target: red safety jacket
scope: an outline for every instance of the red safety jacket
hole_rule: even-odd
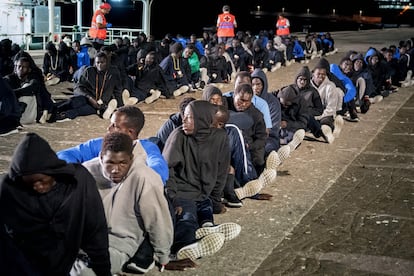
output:
[[[97,16],[100,15],[102,16],[103,20],[102,24],[105,26],[107,22],[103,12],[99,9],[97,10],[96,10],[93,16],[91,24],[91,27],[89,31],[89,35],[91,38],[95,38],[103,40],[105,40],[107,35],[106,34],[107,31],[106,28],[100,29],[99,28],[96,21]]]
[[[234,28],[235,30],[235,16],[229,13],[223,13],[218,16],[217,30],[217,36],[220,37],[234,37],[235,35]]]
[[[282,19],[278,19],[277,21],[276,28],[277,26],[276,34],[279,36],[288,36],[290,33],[290,29],[288,23],[288,19],[284,18]]]

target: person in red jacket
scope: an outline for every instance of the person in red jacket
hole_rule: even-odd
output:
[[[227,46],[225,47],[227,48],[231,46],[231,42],[235,35],[235,28],[237,28],[237,23],[236,19],[234,15],[230,13],[230,6],[226,5],[224,5],[222,11],[224,12],[218,15],[217,23],[216,28],[217,26],[217,31],[218,43],[223,43]]]
[[[279,14],[278,19],[276,25],[276,33],[278,36],[285,37],[290,35],[290,23],[289,19],[285,18],[283,14]]]
[[[106,39],[107,33],[106,35],[107,28],[113,27],[111,23],[107,23],[105,16],[105,15],[109,13],[111,9],[111,5],[108,3],[104,3],[102,4],[101,4],[98,10],[96,10],[92,18],[91,27],[89,31],[89,35],[95,48],[98,50],[104,45],[104,40]]]

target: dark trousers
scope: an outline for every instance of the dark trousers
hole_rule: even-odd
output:
[[[196,201],[188,199],[175,199],[174,203],[175,207],[181,207],[182,211],[180,215],[176,215],[176,221],[174,231],[174,241],[173,245],[171,249],[171,253],[175,254],[183,247],[196,242],[195,233],[198,228],[205,222],[212,222],[214,225],[213,214],[213,209],[211,200],[207,199],[202,201]]]
[[[65,113],[67,118],[73,119],[79,116],[86,116],[94,114],[97,114],[97,110],[91,105],[90,104],[88,99],[84,96],[74,96],[68,100],[58,105],[57,109],[58,113],[64,112]]]

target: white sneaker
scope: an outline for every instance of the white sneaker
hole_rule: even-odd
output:
[[[375,104],[381,102],[383,100],[383,96],[381,95],[377,95],[377,96],[370,98],[369,97],[369,102],[370,100],[371,104]]]
[[[321,128],[325,141],[329,143],[329,144],[333,143],[333,142],[335,138],[332,132],[332,128],[331,130],[330,126],[326,125],[322,125]]]
[[[235,192],[237,197],[241,200],[245,198],[254,196],[254,195],[258,194],[263,187],[263,183],[257,179],[255,179],[248,182],[242,187],[234,189],[234,193]]]
[[[39,119],[39,123],[42,124],[46,123],[46,122],[48,118],[49,117],[50,117],[48,112],[47,110],[43,110],[42,115]]]
[[[200,240],[192,244],[182,247],[177,253],[177,259],[179,260],[188,258],[194,261],[195,260],[202,257],[212,255],[221,249],[224,243],[225,239],[225,235],[222,233],[213,233],[204,237]]]
[[[207,227],[202,227],[196,230],[196,239],[200,239],[204,237],[213,233],[221,233],[225,236],[225,241],[227,241],[231,240],[235,238],[239,235],[241,231],[241,227],[239,224],[233,223],[229,222],[231,223],[223,223],[215,226]]]
[[[145,99],[145,103],[148,104],[149,104],[157,100],[161,95],[161,91],[153,89],[150,90],[151,95],[152,96],[150,96]]]
[[[13,129],[7,132],[3,133],[0,134],[0,137],[4,137],[9,135],[18,133],[19,132],[17,128],[15,129]]]
[[[300,129],[296,131],[293,136],[292,141],[287,144],[290,146],[291,151],[293,151],[301,144],[304,139],[305,135],[305,131],[304,129]]]
[[[102,116],[103,118],[107,120],[110,119],[110,118],[112,114],[115,110],[117,107],[117,101],[114,99],[112,99],[108,104],[107,108],[104,112]]]
[[[276,65],[272,67],[271,72],[275,72],[276,70],[280,69],[282,65],[281,66],[281,62],[278,62],[275,64]]]
[[[334,137],[338,138],[341,131],[344,124],[344,121],[341,115],[337,115],[335,118],[334,123],[334,128],[333,133]]]
[[[277,152],[273,150],[274,151],[271,151],[267,157],[266,162],[266,168],[271,169],[275,169],[281,164],[281,160],[280,160]]]
[[[138,98],[134,97],[131,97],[129,91],[126,89],[124,89],[122,93],[122,98],[124,106],[130,105],[134,105],[138,102]]]
[[[264,187],[268,186],[276,182],[277,173],[276,169],[270,168],[265,168],[258,178],[259,182],[261,182],[261,186]]]
[[[52,86],[56,85],[60,82],[60,78],[56,77],[53,78],[49,80],[45,81],[45,85],[48,86]]]
[[[173,94],[176,98],[177,97],[189,91],[190,89],[191,88],[187,85],[183,85],[185,86],[182,86],[173,92]]]
[[[291,151],[291,149],[289,145],[282,145],[277,152],[280,162],[282,163],[288,158],[289,158]]]

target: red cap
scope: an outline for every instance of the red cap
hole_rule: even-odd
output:
[[[111,9],[111,5],[108,3],[104,3],[100,5],[100,9]]]

